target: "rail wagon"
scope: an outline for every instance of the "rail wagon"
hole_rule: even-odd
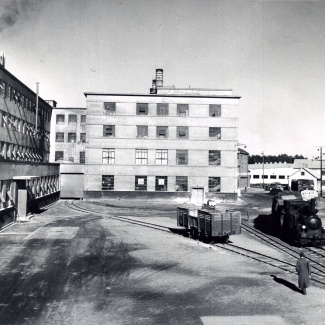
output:
[[[230,235],[241,233],[241,213],[238,211],[228,210],[224,211],[200,209],[191,207],[177,207],[177,226],[185,228],[185,234],[197,239],[196,238],[206,242],[215,241],[222,241],[227,242]]]

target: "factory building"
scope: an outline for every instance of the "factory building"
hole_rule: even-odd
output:
[[[52,111],[52,106],[38,96],[38,84],[36,84],[36,93],[29,88],[5,68],[5,58],[3,53],[0,57],[0,229],[18,218],[22,220],[26,218],[32,207],[42,205],[58,197],[59,185],[59,164],[49,164],[50,142],[50,123]]]
[[[65,166],[65,174],[75,175],[77,169],[79,184],[83,181],[84,197],[129,196],[158,197],[184,197],[199,201],[211,198],[232,200],[237,198],[238,163],[237,156],[238,145],[237,136],[237,115],[239,96],[233,95],[231,90],[165,87],[163,83],[163,69],[157,69],[149,94],[122,94],[89,92],[85,93],[87,101],[86,128],[85,164],[78,169],[69,165]],[[68,176],[64,186],[68,186]],[[64,160],[70,157],[63,155]]]

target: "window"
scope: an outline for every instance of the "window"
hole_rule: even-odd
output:
[[[221,139],[221,128],[219,127],[209,127],[209,138],[214,139]]]
[[[136,115],[148,115],[148,103],[137,103],[136,110]]]
[[[77,115],[72,114],[74,115],[69,114],[68,119],[68,124],[77,124]]]
[[[80,164],[85,164],[85,151],[80,151],[79,154],[79,160]]]
[[[177,115],[180,117],[185,117],[189,115],[189,105],[187,104],[177,104]]]
[[[86,115],[81,115],[81,124],[86,124]]]
[[[210,150],[209,153],[209,165],[221,165],[221,154],[220,150]]]
[[[186,126],[178,126],[177,129],[177,139],[188,139],[188,127]]]
[[[74,157],[70,156],[68,160],[73,163],[74,163]]]
[[[136,151],[135,155],[136,159],[135,160],[137,165],[144,165],[148,164],[148,150],[146,149],[136,149]]]
[[[167,139],[168,137],[168,127],[166,126],[157,126],[156,129],[156,138],[161,139]]]
[[[63,132],[60,132],[56,133],[56,142],[64,142],[64,133]]]
[[[65,115],[59,114],[61,115],[57,115],[56,118],[56,124],[64,124],[65,122]]]
[[[158,191],[167,191],[167,176],[156,176],[155,185],[155,190]]]
[[[176,150],[176,164],[179,165],[188,165],[188,150]]]
[[[276,179],[276,175],[270,175],[270,179]]]
[[[147,138],[148,136],[148,126],[137,126],[137,138]]]
[[[212,117],[221,117],[221,105],[211,104],[209,106],[209,116]]]
[[[220,192],[220,177],[209,177],[209,181],[208,179],[209,185],[208,185],[209,187],[209,192]]]
[[[305,174],[305,172],[301,171],[301,176],[304,176]]]
[[[157,116],[168,116],[169,114],[169,104],[162,103],[158,103],[157,106]]]
[[[186,176],[176,176],[176,191],[186,191],[184,192],[188,191],[188,177]]]
[[[260,178],[259,175],[253,175],[253,179],[259,179]]]
[[[4,88],[2,80],[0,80],[0,96],[3,97],[4,97]]]
[[[55,161],[62,160],[64,159],[63,151],[55,151]]]
[[[109,115],[115,115],[116,113],[116,103],[114,102],[104,102],[104,114]]]
[[[114,176],[112,175],[102,175],[102,190],[114,190]]]
[[[168,163],[168,150],[156,150],[156,165],[167,165]]]
[[[86,141],[86,133],[80,133],[80,141],[81,143],[85,143]]]
[[[285,175],[279,175],[279,179],[285,179]]]
[[[262,178],[267,179],[268,179],[268,175],[262,175]]]
[[[68,142],[71,143],[75,143],[76,141],[76,133],[68,133]]]
[[[147,176],[135,176],[135,190],[138,191],[147,191]]]
[[[115,137],[115,126],[113,125],[104,125],[103,128],[103,136],[106,137]]]
[[[115,149],[103,149],[102,154],[102,163],[105,164],[115,164]]]

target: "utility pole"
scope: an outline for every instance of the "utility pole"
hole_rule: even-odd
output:
[[[323,155],[322,149],[323,147],[321,146],[320,145],[318,150],[320,151],[320,196],[322,199],[322,190],[323,180],[322,165],[323,157],[322,159]]]
[[[263,173],[262,178],[263,186],[262,184],[264,190],[264,150],[262,153],[263,160],[262,163]]]

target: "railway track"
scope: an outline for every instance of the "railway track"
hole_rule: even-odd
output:
[[[246,248],[235,245],[231,243],[223,244],[211,243],[207,246],[214,246],[219,248],[245,257],[275,268],[290,274],[297,274],[295,270],[296,262],[300,251],[298,248],[294,248],[289,245],[259,231],[243,223],[242,225],[242,229],[271,246],[280,251],[289,257],[289,261],[285,261],[265,254],[250,250]],[[313,257],[309,258],[312,269],[312,283],[325,286],[325,267],[323,263],[325,264],[325,259],[321,262],[318,261]],[[105,214],[104,216],[116,220],[150,228],[171,233],[170,228],[156,224],[141,221],[128,217]],[[90,214],[88,213],[103,215],[102,211],[97,211],[93,209],[88,209],[76,205],[73,201],[71,202],[66,201],[66,205],[70,208],[80,212]],[[320,258],[325,257],[325,250],[321,248],[319,250],[308,248],[309,255],[315,255]]]

